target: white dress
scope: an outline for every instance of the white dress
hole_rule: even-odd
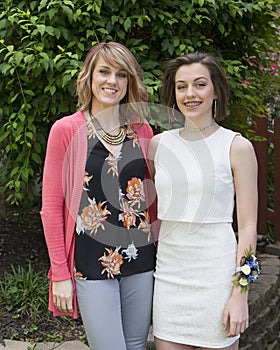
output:
[[[232,291],[232,280],[235,269],[237,244],[234,232],[232,228],[232,217],[234,205],[234,188],[229,157],[231,142],[237,134],[230,130],[221,127],[208,137],[198,141],[186,141],[179,134],[179,129],[163,132],[154,160],[156,172],[155,181],[158,197],[158,216],[162,221],[159,238],[155,279],[153,317],[153,328],[154,336],[160,339],[193,346],[215,348],[222,348],[232,344],[240,337],[227,338],[222,323],[224,309]]]

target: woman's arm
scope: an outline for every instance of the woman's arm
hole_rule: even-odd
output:
[[[51,267],[51,277],[52,281],[59,281],[67,279],[71,277],[67,264],[65,245],[64,220],[64,197],[63,180],[62,182],[63,165],[67,146],[66,138],[64,132],[63,124],[59,121],[54,124],[50,132],[48,141],[43,175],[42,198],[42,208],[40,213],[43,225],[43,228],[49,255]]]
[[[47,146],[46,157],[44,166],[42,196],[42,204],[41,215],[46,243],[47,244],[51,267],[50,277],[52,286],[51,290],[52,292],[51,297],[53,305],[58,310],[64,313],[68,313],[72,314],[73,310],[73,285],[67,261],[65,241],[66,243],[65,230],[65,214],[64,210],[65,204],[64,192],[65,184],[63,184],[63,166],[65,166],[65,157],[69,144],[70,135],[69,130],[71,130],[70,125],[62,120],[60,120],[53,125],[50,133]]]
[[[254,150],[252,145],[248,140],[241,136],[236,136],[232,144],[230,155],[231,166],[233,175],[235,189],[236,199],[238,234],[238,243],[236,267],[240,266],[240,260],[246,250],[251,249],[256,250],[257,232],[257,209],[258,203],[257,180],[257,162]],[[232,295],[225,309],[224,316],[224,326],[228,331],[228,336],[234,336],[245,331],[249,324],[248,305],[248,293],[241,292],[241,287],[233,287]]]
[[[244,254],[245,249],[249,249],[250,245],[254,251],[256,249],[257,235],[257,223],[258,201],[257,176],[257,162],[254,150],[252,144],[246,139],[238,135],[233,142],[231,152],[231,161],[236,197],[237,222],[238,228],[238,241],[237,262],[237,266],[239,266],[241,258]]]

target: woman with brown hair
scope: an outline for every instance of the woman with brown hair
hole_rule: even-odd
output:
[[[157,350],[172,350],[217,349],[238,350],[239,336],[248,328],[248,285],[259,276],[259,267],[253,251],[256,247],[257,201],[257,162],[252,144],[238,133],[217,124],[226,117],[229,90],[227,81],[220,65],[214,57],[206,53],[196,52],[172,60],[166,68],[163,83],[163,90],[166,103],[175,119],[183,121],[184,127],[167,131],[153,137],[150,143],[149,156],[154,174],[158,200],[158,217],[162,220],[159,235],[155,280],[153,318],[153,328]],[[235,199],[237,212],[238,232],[238,243],[232,227]]]

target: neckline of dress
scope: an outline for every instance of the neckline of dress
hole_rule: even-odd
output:
[[[221,130],[222,128],[221,126],[217,126],[219,127],[211,134],[207,136],[197,139],[185,139],[185,138],[181,136],[180,131],[184,129],[185,128],[174,129],[174,130],[176,133],[180,138],[182,140],[186,142],[198,142],[205,141],[209,139]]]

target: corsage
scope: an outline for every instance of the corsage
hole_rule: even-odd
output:
[[[246,293],[249,289],[249,284],[255,281],[259,276],[261,271],[261,267],[259,262],[255,255],[250,245],[250,250],[246,249],[240,261],[240,267],[237,267],[235,272],[233,281],[232,282],[234,286],[240,286],[242,291],[242,292]]]

